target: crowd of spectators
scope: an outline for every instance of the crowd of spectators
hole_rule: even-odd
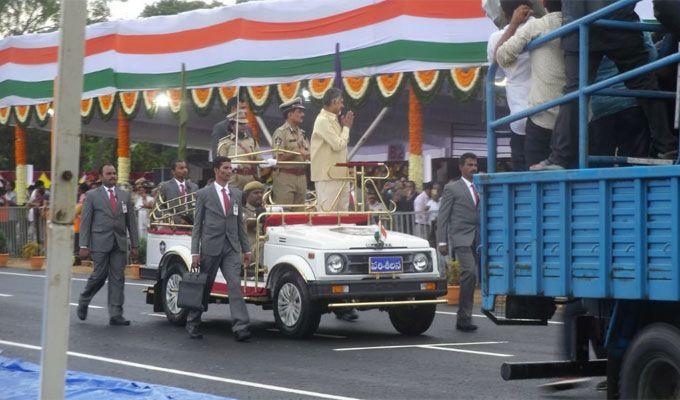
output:
[[[614,0],[543,0],[544,10],[537,10],[531,0],[501,0],[500,5],[509,24],[491,35],[488,44],[488,57],[499,64],[499,73],[505,77],[508,106],[513,114],[558,98],[578,88],[579,73],[578,32],[548,42],[529,52],[524,51],[530,42],[588,14],[614,3]],[[676,159],[678,155],[677,131],[672,130],[673,113],[669,103],[659,99],[593,96],[589,108],[589,155]],[[637,31],[592,27],[590,32],[588,76],[591,82],[599,82],[648,63],[677,50],[680,19],[676,1],[654,0],[655,16],[670,32],[654,36]],[[511,150],[514,170],[554,170],[574,167],[577,161],[578,141],[578,103],[573,101],[509,124],[512,131]],[[611,89],[656,90],[675,91],[675,77],[669,69],[643,74]],[[613,13],[608,18],[621,21],[636,22],[640,20],[635,11],[635,3]],[[545,10],[545,15],[536,17]]]

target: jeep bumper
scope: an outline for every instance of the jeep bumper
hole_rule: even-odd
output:
[[[368,301],[416,299],[430,299],[445,295],[447,291],[447,284],[445,279],[435,278],[430,279],[406,280],[384,278],[358,281],[308,282],[311,297],[315,300],[331,300]]]

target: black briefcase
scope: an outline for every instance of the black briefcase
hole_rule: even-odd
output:
[[[188,272],[183,275],[183,278],[179,285],[178,302],[178,307],[192,310],[207,311],[207,287],[207,275],[203,273],[192,272]]]

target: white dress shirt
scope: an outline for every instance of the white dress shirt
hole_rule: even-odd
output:
[[[428,223],[427,202],[431,199],[424,190],[416,197],[414,201],[415,223],[424,225]]]
[[[217,191],[221,206],[226,216],[227,212],[225,208],[223,196],[222,191],[224,189],[226,189],[230,202],[231,205],[232,203],[230,193],[228,186],[228,182],[224,187],[220,185],[215,181],[214,184],[215,190]]]
[[[508,106],[512,114],[520,112],[529,107],[529,95],[531,87],[531,67],[530,56],[528,52],[524,52],[518,56],[516,63],[511,67],[504,68],[499,66],[498,71],[498,76],[506,76],[506,94]],[[488,59],[491,64],[494,60],[494,54],[498,43],[501,37],[507,28],[507,26],[502,29],[491,34],[487,46],[487,51]],[[510,123],[511,131],[522,136],[526,134],[526,118]],[[535,18],[531,17],[529,21]]]
[[[188,190],[186,180],[185,180],[181,182],[175,178],[174,179],[178,186],[181,195],[182,191],[182,184],[184,187],[184,194],[188,193],[187,190]]]
[[[471,196],[474,204],[477,205],[477,199],[475,195],[475,189],[473,189],[473,183],[467,180],[466,178],[462,177],[461,178],[461,179],[467,186]]]

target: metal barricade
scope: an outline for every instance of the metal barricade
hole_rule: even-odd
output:
[[[437,211],[427,211],[425,212],[395,212],[392,214],[393,220],[392,230],[395,231],[420,237],[431,242],[433,241],[433,235],[436,235],[436,219]]]
[[[46,210],[35,209],[33,221],[29,221],[29,213],[31,209],[27,207],[7,207],[0,209],[0,227],[6,238],[8,251],[11,257],[21,257],[21,252],[24,245],[31,242],[38,242],[44,246],[46,235]]]

